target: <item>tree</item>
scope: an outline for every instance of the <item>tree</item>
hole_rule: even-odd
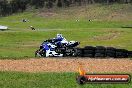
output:
[[[17,0],[18,7],[21,12],[24,12],[22,11],[26,10],[26,5],[27,7],[28,1],[26,0]]]
[[[44,7],[45,3],[46,0],[31,0],[30,4],[33,6],[35,6],[35,8],[40,8]]]
[[[12,13],[15,13],[19,11],[24,12],[22,11],[26,10],[26,7],[29,2],[27,1],[29,0],[14,0],[10,1],[10,4],[12,9]]]
[[[10,2],[12,13],[15,13],[19,11],[18,4],[17,5],[17,0],[14,0],[10,1]]]
[[[60,7],[62,7],[62,0],[58,0],[57,2],[57,6]]]
[[[54,0],[48,0],[46,3],[46,7],[50,9],[51,8],[53,7]]]
[[[64,3],[65,7],[69,7],[70,5],[70,0],[64,0]]]
[[[131,2],[131,0],[124,0],[124,4],[125,2],[127,4]]]
[[[6,16],[10,14],[11,13],[11,9],[7,0],[1,0],[0,3],[0,15],[2,16]]]

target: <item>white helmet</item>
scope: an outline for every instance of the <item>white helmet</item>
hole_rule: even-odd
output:
[[[57,34],[57,38],[63,38],[62,35],[63,34]]]

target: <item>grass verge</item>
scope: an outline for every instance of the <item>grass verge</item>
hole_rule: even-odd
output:
[[[131,88],[132,86],[132,82],[131,82],[128,84],[91,84],[79,85],[77,84],[75,79],[78,74],[78,73],[50,73],[49,72],[45,73],[32,73],[16,72],[0,72],[0,87],[3,88]]]

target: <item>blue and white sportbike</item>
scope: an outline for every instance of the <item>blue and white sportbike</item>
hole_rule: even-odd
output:
[[[79,44],[80,43],[76,41],[72,41],[68,42],[62,35],[63,34],[57,34],[56,38],[46,40],[41,44],[39,49],[35,52],[35,56],[38,57],[58,57],[73,56],[77,56],[77,49],[76,48]]]

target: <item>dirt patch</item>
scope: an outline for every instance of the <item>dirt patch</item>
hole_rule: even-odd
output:
[[[38,13],[37,15],[43,17],[53,17],[59,15],[57,13],[51,12],[40,12],[42,13]]]
[[[78,72],[78,70],[79,64],[83,64],[82,65],[86,71],[91,73],[92,71],[92,73],[107,72],[130,72],[128,73],[132,72],[132,60],[128,59],[111,59],[113,58],[107,59],[96,59],[86,58],[84,59],[80,58],[74,59],[66,58],[66,59],[64,58],[60,59],[62,58],[56,59],[58,58],[42,58],[40,59],[36,59],[20,60],[0,60],[0,71],[14,71],[31,72]]]
[[[91,39],[98,40],[111,40],[116,38],[120,36],[121,32],[119,31],[107,31],[106,33],[98,36],[95,36]]]

